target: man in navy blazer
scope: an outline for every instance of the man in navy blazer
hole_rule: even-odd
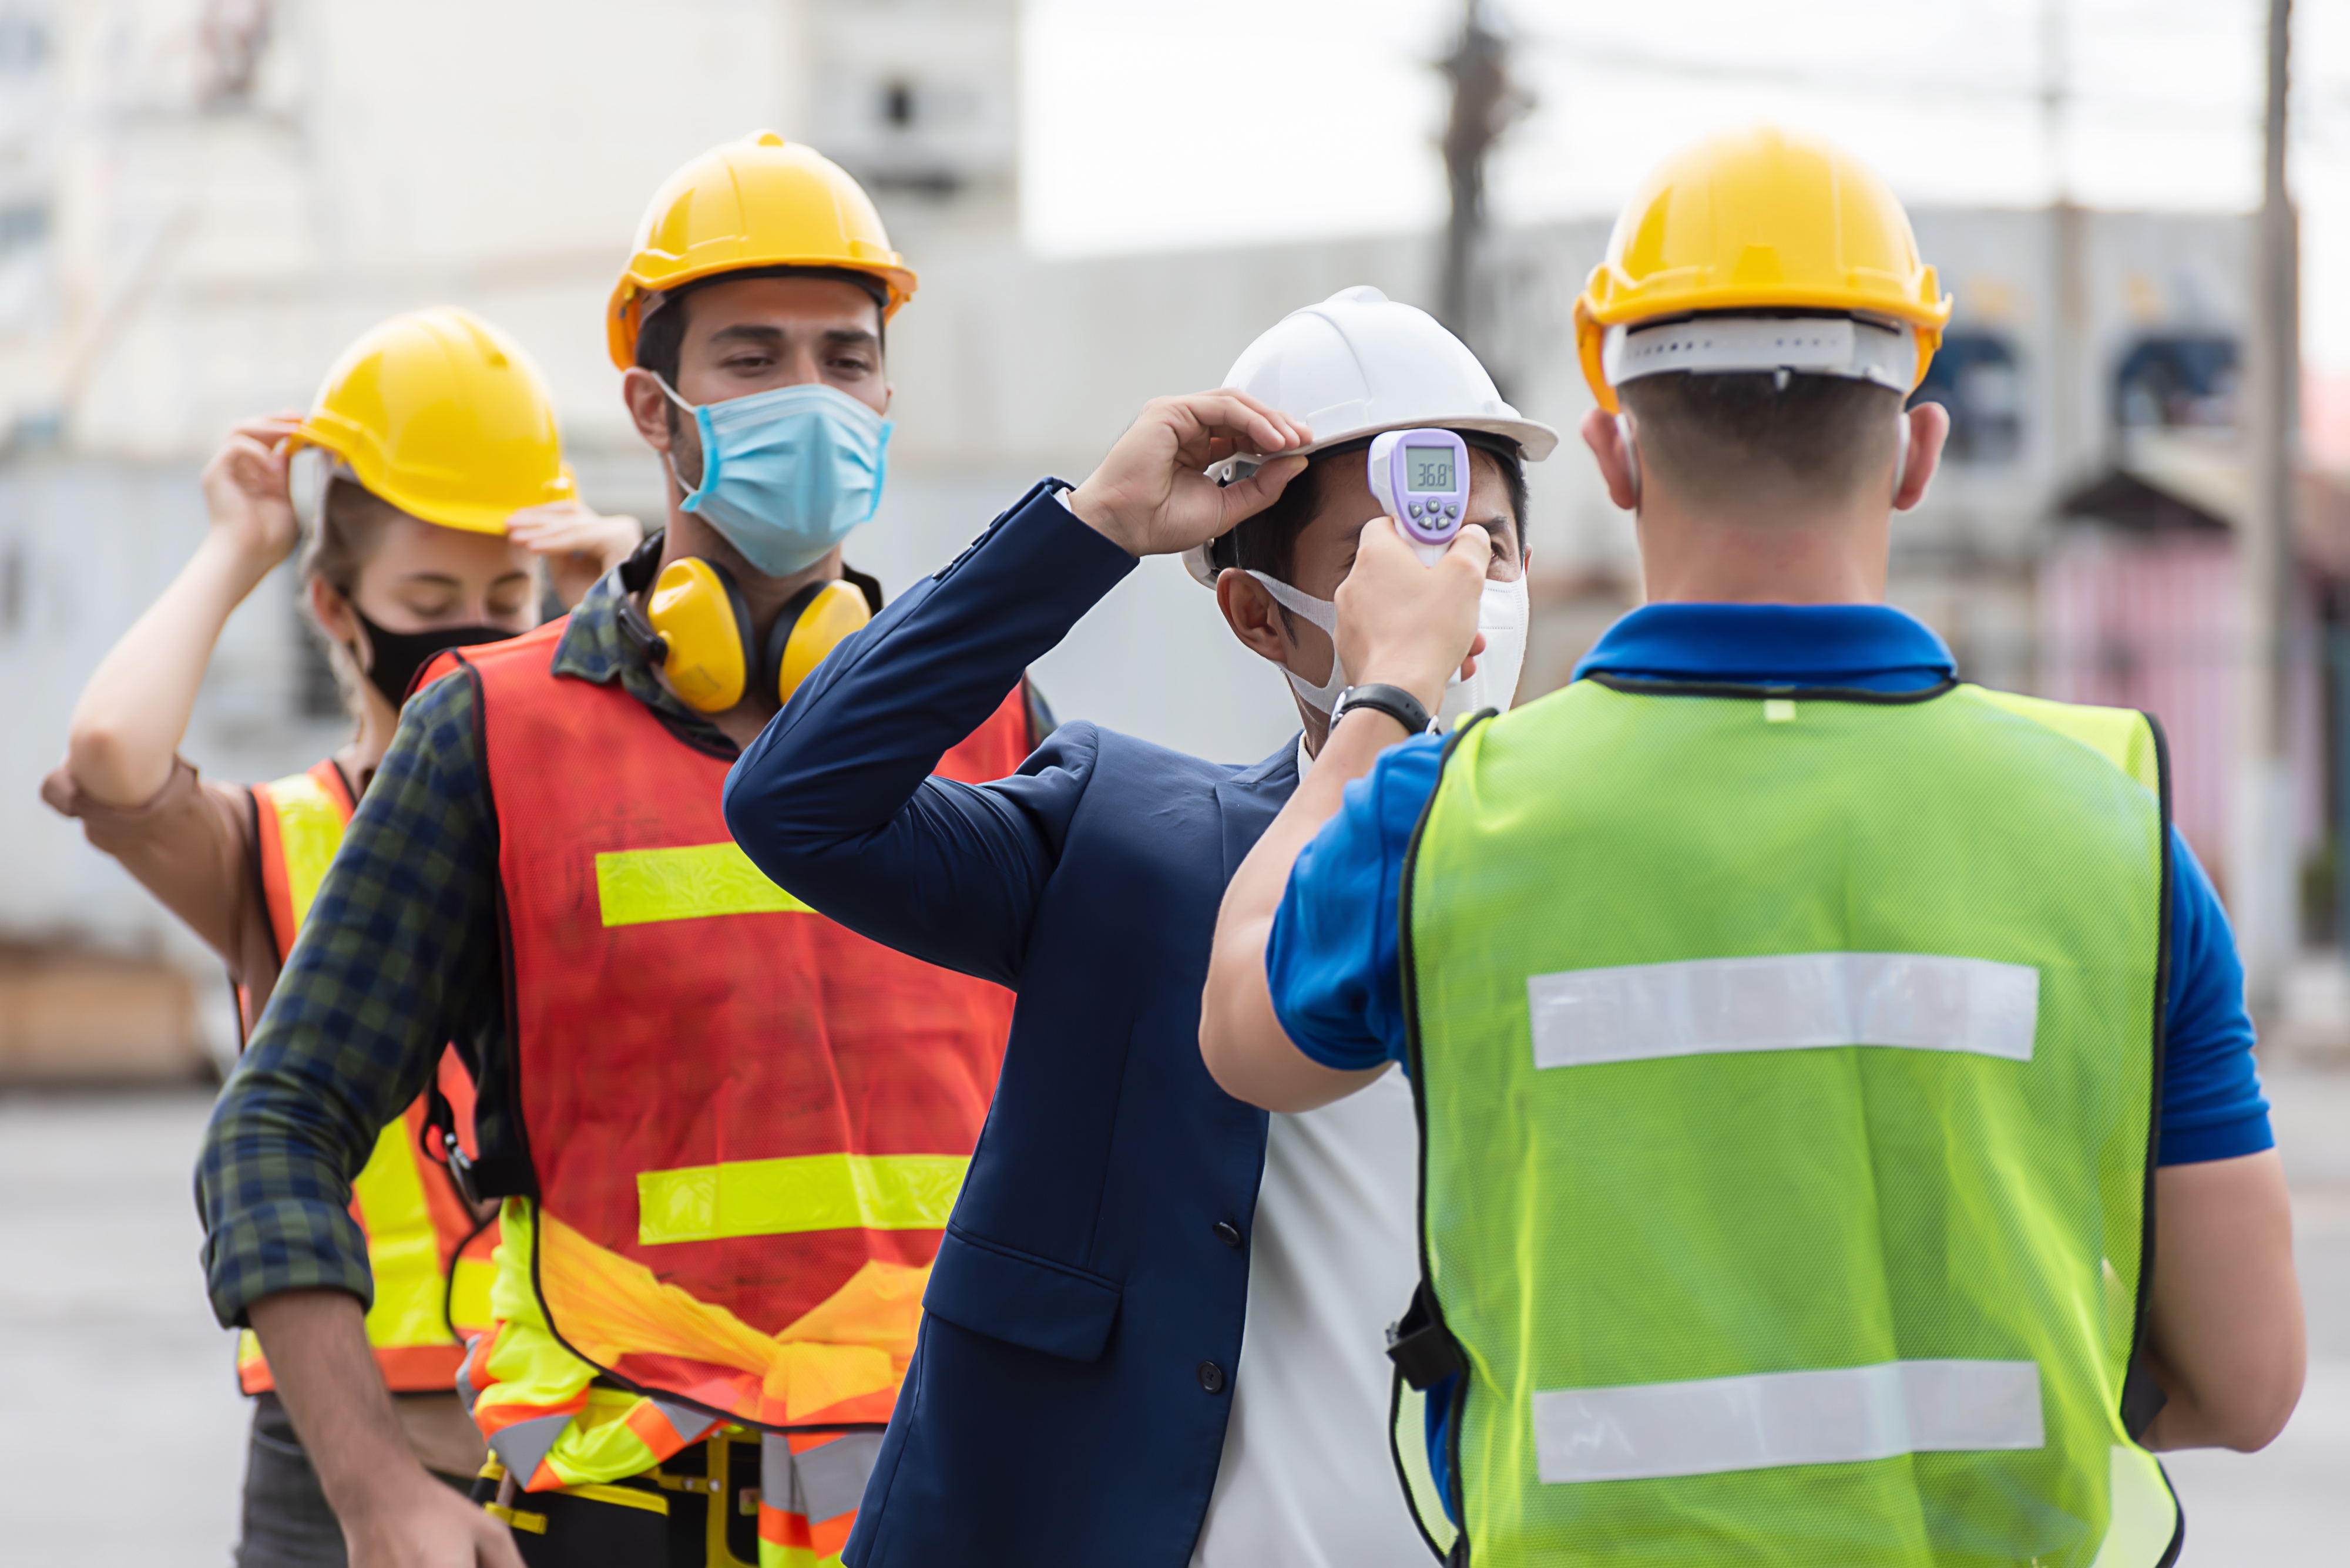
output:
[[[1082,487],[1040,483],[948,567],[908,592],[827,659],[733,768],[725,807],[736,840],[772,877],[823,914],[903,952],[1015,988],[1018,1004],[993,1107],[932,1270],[920,1340],[844,1559],[856,1568],[977,1563],[1227,1568],[1285,1562],[1384,1568],[1427,1561],[1387,1461],[1378,1326],[1403,1311],[1416,1274],[1411,1195],[1417,1158],[1407,1093],[1351,1122],[1296,1121],[1300,1195],[1277,1256],[1257,1232],[1268,1117],[1217,1090],[1199,1058],[1197,1009],[1224,884],[1289,794],[1328,724],[1326,709],[1300,699],[1307,731],[1254,766],[1218,765],[1082,722],[1064,726],[1011,778],[978,787],[931,777],[931,768],[1145,555],[1189,550],[1269,506],[1241,535],[1274,571],[1225,570],[1217,595],[1233,630],[1309,693],[1341,684],[1328,638],[1274,597],[1326,607],[1371,503],[1357,441],[1326,465],[1303,421],[1230,390],[1154,402]],[[1472,501],[1499,538],[1494,575],[1516,582],[1522,483],[1513,451],[1487,432]],[[1201,471],[1236,452],[1274,455],[1222,488]],[[1265,1302],[1297,1285],[1320,1305],[1286,1310]],[[1262,1415],[1235,1415],[1244,1377]]]

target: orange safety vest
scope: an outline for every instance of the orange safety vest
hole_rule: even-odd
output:
[[[367,1234],[375,1299],[365,1318],[367,1334],[388,1387],[396,1392],[452,1393],[468,1339],[487,1329],[497,1222],[478,1220],[457,1190],[444,1164],[421,1155],[428,1096],[421,1096],[381,1131],[373,1153],[352,1184],[351,1214]],[[355,810],[339,767],[330,758],[296,775],[253,786],[264,900],[282,964],[286,958]],[[461,1139],[472,1139],[473,1082],[452,1048],[439,1062],[437,1085],[454,1111]],[[257,1339],[248,1329],[239,1336],[239,1384],[248,1396],[275,1388]],[[250,997],[239,989],[246,1031],[256,1023]]]
[[[731,758],[695,747],[620,686],[556,675],[550,664],[566,626],[560,621],[513,639],[444,655],[426,679],[460,668],[476,689],[476,722],[497,824],[515,1057],[508,1081],[536,1191],[508,1224],[504,1290],[521,1292],[467,1368],[485,1435],[532,1491],[580,1479],[538,1459],[568,1423],[600,1419],[585,1389],[545,1409],[489,1386],[523,1302],[578,1362],[643,1399],[627,1413],[629,1470],[662,1459],[720,1419],[766,1431],[771,1475],[759,1506],[763,1554],[777,1562],[816,1561],[836,1552],[850,1515],[817,1506],[786,1516],[784,1466],[813,1467],[815,1448],[887,1423],[910,1356],[921,1291],[992,1098],[1013,1012],[1009,991],[905,957],[827,920],[764,877],[732,841],[721,805]],[[1010,775],[1031,750],[1025,687],[1015,687],[992,716],[941,762],[940,774],[974,783]]]

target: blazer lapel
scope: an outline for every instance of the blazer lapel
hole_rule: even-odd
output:
[[[1298,739],[1294,735],[1276,753],[1214,786],[1222,829],[1222,883],[1228,884],[1241,863],[1294,792],[1298,782],[1297,763]]]

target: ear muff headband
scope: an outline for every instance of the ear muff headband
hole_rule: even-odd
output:
[[[651,584],[642,612],[625,596],[620,606],[623,626],[685,703],[702,712],[720,712],[736,706],[757,678],[784,702],[836,645],[872,619],[871,596],[859,582],[836,580],[809,585],[785,606],[768,637],[763,659],[751,641],[752,617],[739,587],[725,567],[693,556],[670,563]]]
[[[866,595],[859,587],[842,579],[809,585],[785,606],[768,637],[764,670],[781,701],[787,702],[795,690],[839,642],[868,623],[873,617]]]

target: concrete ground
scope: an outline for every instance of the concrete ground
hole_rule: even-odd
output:
[[[0,1557],[1,1561],[98,1568],[218,1568],[234,1541],[247,1407],[233,1386],[231,1338],[214,1327],[202,1289],[190,1171],[210,1099],[200,1092],[0,1096]],[[2168,1461],[2191,1523],[2184,1562],[2197,1568],[2309,1568],[2343,1563],[2350,1535],[2350,1074],[2282,1070],[2267,1075],[2295,1192],[2297,1239],[2310,1323],[2311,1376],[2300,1410],[2281,1440],[2259,1456],[2191,1452]]]

